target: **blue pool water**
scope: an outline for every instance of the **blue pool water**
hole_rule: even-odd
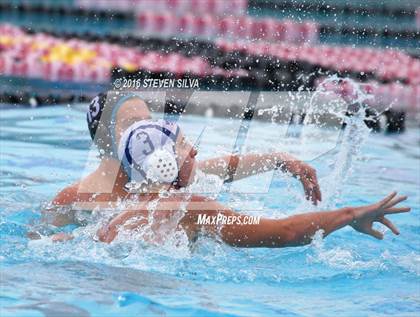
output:
[[[320,157],[312,162],[318,170],[325,198],[324,206],[336,207],[374,202],[393,190],[409,196],[407,204],[413,208],[412,213],[393,217],[402,234],[396,237],[387,232],[383,242],[359,234],[347,228],[333,234],[323,241],[317,238],[310,246],[281,249],[237,249],[203,238],[191,249],[184,244],[170,241],[157,248],[134,240],[107,245],[93,241],[94,224],[76,229],[74,241],[53,244],[46,238],[31,242],[25,235],[38,219],[43,206],[54,197],[55,193],[93,168],[96,162],[95,155],[89,156],[90,142],[85,123],[84,105],[70,107],[61,106],[33,109],[1,110],[0,169],[0,275],[1,279],[0,316],[306,316],[384,316],[388,315],[418,316],[420,312],[420,129],[414,127],[400,135],[371,134],[363,137],[364,144],[358,153],[340,151]],[[300,186],[296,181],[276,174],[272,183],[267,175],[249,178],[232,186],[233,193],[220,195],[220,199],[233,206],[254,206],[257,213],[268,216],[282,216],[312,209],[302,198]],[[208,125],[200,150],[199,159],[226,152],[231,143],[229,135],[239,124],[234,120],[187,117],[181,123],[191,140],[199,134],[204,123]],[[271,151],[290,151],[301,157],[319,144],[284,139],[284,127],[270,123],[252,122],[253,137],[245,143],[247,150]],[[347,166],[336,162],[339,156],[349,159]],[[330,132],[326,129],[320,132],[327,139]],[[331,175],[346,176],[345,182]],[[332,192],[338,188],[342,193],[338,196]],[[355,148],[359,144],[346,144]]]

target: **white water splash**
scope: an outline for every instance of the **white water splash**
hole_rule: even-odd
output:
[[[349,177],[353,169],[353,163],[360,153],[361,148],[364,144],[369,136],[370,130],[364,122],[364,109],[361,108],[358,113],[346,120],[347,125],[344,132],[343,139],[338,152],[332,172],[322,180],[323,196],[324,201],[323,208],[334,208],[339,201],[344,184]]]
[[[311,246],[314,253],[307,255],[307,263],[320,263],[324,264],[333,268],[349,270],[350,271],[357,271],[363,269],[368,269],[372,268],[379,269],[383,269],[384,267],[383,261],[379,259],[365,261],[361,260],[361,257],[355,252],[351,250],[340,247],[335,247],[331,249],[326,249],[324,245],[323,236],[322,230],[319,230],[314,236]]]
[[[338,142],[338,151],[332,172],[322,180],[321,184],[323,189],[323,203],[320,207],[329,209],[334,208],[339,201],[342,192],[343,186],[351,174],[353,167],[353,163],[360,154],[361,149],[369,136],[370,130],[365,124],[366,114],[366,108],[365,104],[372,96],[364,92],[361,88],[359,84],[352,80],[348,79],[342,80],[334,76],[321,83],[319,93],[328,92],[325,87],[332,84],[336,84],[344,81],[350,88],[352,96],[352,104],[345,110],[353,112],[350,116],[341,114],[345,124],[344,130]],[[349,109],[351,105],[354,109]]]

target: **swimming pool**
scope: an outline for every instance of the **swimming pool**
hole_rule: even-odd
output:
[[[316,239],[312,245],[299,248],[273,249],[236,249],[202,238],[192,250],[182,244],[177,246],[169,242],[160,248],[132,242],[107,245],[92,241],[89,227],[76,229],[77,237],[73,241],[53,244],[46,239],[30,241],[25,236],[31,224],[39,218],[41,206],[53,198],[56,192],[80,177],[96,163],[95,156],[89,159],[90,164],[85,169],[90,143],[85,123],[84,105],[69,107],[65,106],[1,110],[1,160],[0,235],[1,290],[0,303],[2,316],[157,316],[332,316],[380,316],[384,315],[417,316],[420,311],[420,192],[420,128],[412,128],[402,135],[369,134],[360,154],[351,161],[351,172],[343,185],[339,179],[333,184],[343,190],[339,200],[329,201],[329,206],[356,205],[375,201],[394,189],[410,197],[407,204],[413,208],[412,213],[393,218],[401,231],[399,238],[387,233],[383,241],[360,235],[349,228],[336,232],[325,240]],[[263,215],[279,216],[311,208],[301,201],[302,195],[298,182],[277,175],[268,190],[259,192],[264,178],[252,177],[233,186],[240,191],[231,194],[232,202],[249,199]],[[201,142],[199,159],[224,151],[223,146],[228,144],[228,126],[238,123],[224,119],[191,117],[181,122],[192,139],[200,133],[204,121],[207,125],[205,142]],[[281,142],[277,133],[285,127],[254,121],[252,127],[258,136],[246,145],[253,150],[290,150],[299,155],[305,153],[306,147],[296,147],[296,141]],[[321,189],[330,190],[333,156],[313,161],[321,178]]]

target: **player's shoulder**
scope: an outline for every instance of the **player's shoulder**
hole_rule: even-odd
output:
[[[78,195],[79,183],[75,183],[65,188],[59,192],[58,193],[55,197],[52,202],[53,205],[68,205],[73,203],[77,201],[78,199]]]

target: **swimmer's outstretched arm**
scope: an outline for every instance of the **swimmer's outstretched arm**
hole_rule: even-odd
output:
[[[261,219],[259,224],[229,224],[217,225],[216,223],[200,224],[198,219],[204,215],[211,217],[217,217],[220,213],[227,219],[245,221],[245,215],[241,215],[215,201],[204,198],[197,198],[187,205],[187,213],[178,224],[184,229],[188,236],[192,239],[201,232],[221,238],[227,244],[238,247],[281,247],[300,246],[310,243],[314,235],[318,230],[322,230],[324,237],[335,231],[348,225],[352,226],[355,230],[379,239],[383,239],[383,234],[372,228],[373,222],[379,222],[385,225],[395,234],[399,234],[398,230],[390,220],[384,216],[391,214],[402,213],[410,211],[409,207],[394,207],[408,197],[402,196],[398,197],[393,193],[377,203],[360,207],[349,207],[331,211],[306,213],[292,216],[282,219]],[[137,211],[128,211],[119,215],[107,226],[98,231],[99,240],[110,243],[118,234],[118,230],[122,228],[134,231],[133,222],[128,221],[137,215]]]
[[[306,213],[292,216],[282,219],[261,219],[260,223],[255,225],[223,225],[219,231],[215,226],[211,227],[201,226],[200,230],[204,230],[217,235],[225,242],[233,246],[242,247],[279,247],[300,246],[310,243],[314,235],[318,230],[322,230],[324,237],[335,231],[348,225],[352,227],[357,231],[374,237],[378,239],[382,239],[384,234],[372,228],[373,222],[380,222],[389,228],[394,234],[398,235],[399,231],[391,221],[385,217],[387,215],[407,212],[411,209],[407,207],[394,207],[408,197],[403,196],[399,196],[394,192],[382,200],[375,204],[359,207],[349,207],[331,211]],[[245,216],[232,212],[223,211],[225,216],[238,216],[243,218]],[[197,214],[192,217],[198,218]],[[195,219],[196,224],[198,219]]]
[[[316,170],[309,165],[287,153],[275,152],[277,153],[255,154],[254,153],[239,155],[228,155],[223,157],[206,160],[199,163],[199,167],[203,172],[216,175],[225,179],[225,182],[229,182],[247,177],[253,175],[266,172],[278,168],[285,172],[289,173],[301,181],[307,199],[312,201],[315,205],[322,200],[322,197],[316,174]]]

